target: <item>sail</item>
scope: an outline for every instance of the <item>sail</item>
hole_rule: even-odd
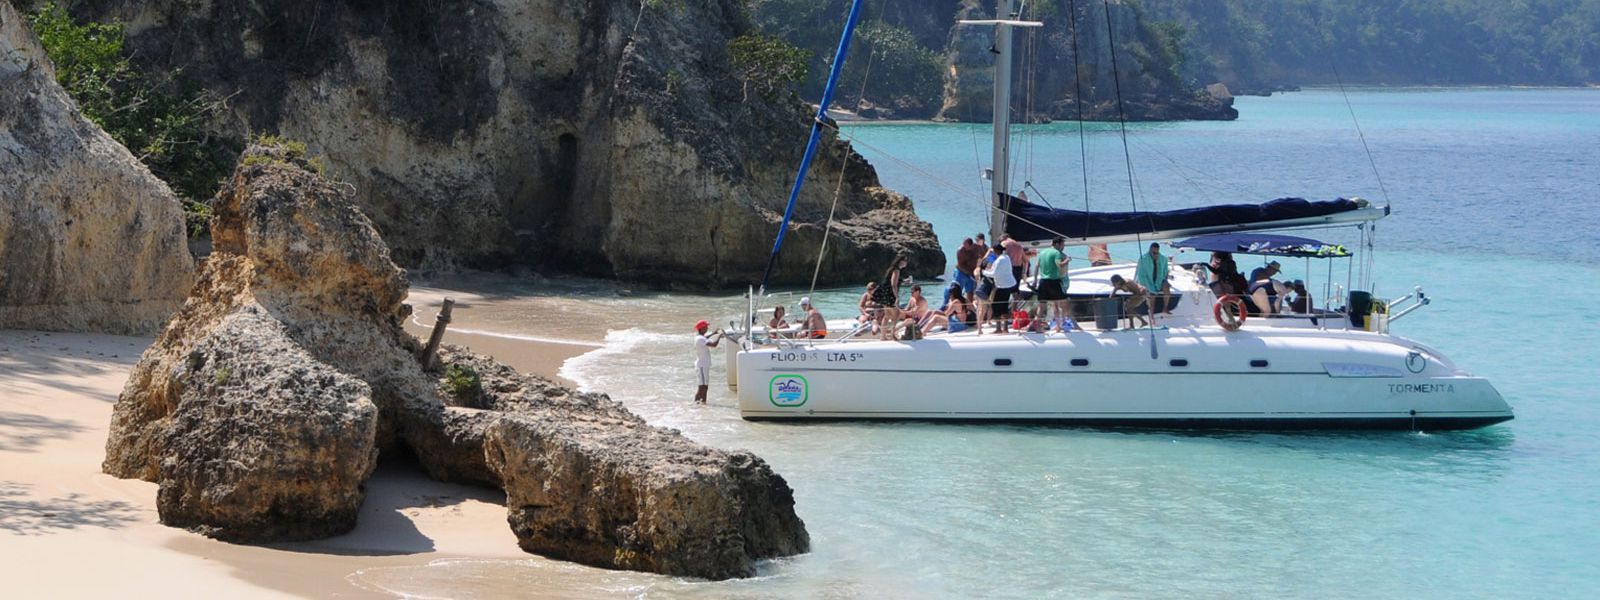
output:
[[[1090,212],[1047,208],[1014,196],[1007,197],[1005,232],[1022,242],[1046,241],[1057,235],[1079,243],[1099,243],[1125,241],[1136,238],[1159,239],[1215,232],[1270,229],[1375,219],[1387,214],[1387,209],[1370,208],[1365,200],[1344,198],[1326,201],[1310,201],[1300,198],[1283,198],[1260,204],[1233,204],[1154,212]]]

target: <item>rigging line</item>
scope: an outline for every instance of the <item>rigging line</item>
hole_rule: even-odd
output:
[[[1074,68],[1074,96],[1076,108],[1080,146],[1080,160],[1082,175],[1084,208],[1085,212],[1090,212],[1090,195],[1088,167],[1088,157],[1086,139],[1086,127],[1084,121],[1084,113],[1082,87],[1082,70],[1078,42],[1078,31],[1076,25],[1076,0],[1069,0],[1069,24],[1072,47]],[[1084,237],[1088,238],[1089,224],[1086,220]]]
[[[841,158],[841,166],[834,196],[819,248],[818,256],[816,261],[808,295],[815,292],[816,286],[827,247],[828,240],[831,232],[831,227],[834,222],[836,210],[842,191],[842,187],[849,164],[849,153],[848,149]]]
[[[1031,181],[1025,182],[1025,187],[1034,191],[1037,195],[1038,199],[1044,203],[1048,208],[1055,209],[1054,207],[1037,187],[1033,185]]]
[[[1027,160],[1025,172],[1025,179],[1030,188],[1033,177],[1037,143],[1037,133],[1032,126],[1036,119],[1034,107],[1036,98],[1038,58],[1038,41],[1036,31],[1032,28],[1027,28],[1026,33],[1028,42],[1025,62],[1027,73],[1026,108],[1025,119],[1025,136],[1027,151]]]
[[[966,195],[961,187],[920,168],[878,148],[856,138],[851,134],[840,129],[835,125],[823,125],[833,130],[840,136],[848,140],[854,145],[858,145],[872,151],[883,155],[883,157],[928,179],[962,195]],[[1071,239],[1078,239],[1050,228],[1000,207],[986,207],[991,208],[1005,215],[1034,226],[1050,233]],[[987,204],[987,197],[980,201]]]
[[[1102,0],[1108,36],[1108,47],[1113,69],[1113,78],[1121,136],[1128,175],[1130,198],[1134,212],[1138,212],[1138,207],[1132,162],[1127,139],[1126,114],[1120,87],[1120,73],[1116,56],[1116,42],[1109,4],[1109,0]],[[1151,359],[1159,357],[1154,335],[1155,309],[1152,301],[1149,312],[1150,318],[1147,323],[1150,339]],[[1149,217],[1152,233],[1157,229],[1152,216]],[[1136,235],[1137,244],[1143,247],[1142,236]],[[1170,301],[1170,297],[1163,296],[1164,303]],[[1158,289],[1151,293],[1159,293]]]
[[[1128,175],[1130,198],[1134,212],[1138,211],[1135,189],[1133,169],[1127,136],[1127,122],[1123,98],[1120,87],[1120,72],[1116,55],[1116,42],[1109,4],[1109,0],[1102,0],[1105,11],[1105,18],[1108,36],[1108,49],[1112,64],[1114,89],[1118,113],[1118,119]],[[1151,228],[1155,231],[1155,225],[1151,216]]]
[[[1377,167],[1372,153],[1365,137],[1347,93],[1337,66],[1337,62],[1330,57],[1329,62],[1342,96],[1357,132],[1367,159],[1382,193],[1386,204],[1391,204],[1390,198],[1385,185]]]
[[[857,95],[857,100],[855,104],[858,110],[860,105],[864,98],[865,91],[870,77],[870,72],[876,53],[877,38],[868,37],[870,44],[867,54],[867,62],[863,75],[863,79],[861,87]],[[885,0],[880,4],[880,8],[873,24],[882,26],[883,21],[883,15],[886,10],[889,0]]]
[[[827,247],[839,200],[842,194],[842,187],[849,164],[850,151],[846,150],[841,157],[841,165],[837,182],[827,221],[822,236],[810,286],[810,293],[814,293]],[[876,41],[874,40],[867,53],[867,61],[863,71],[862,83],[858,92],[856,106],[859,108],[870,80],[870,72],[874,61]],[[885,1],[880,7],[876,23],[881,25],[883,14],[889,2]]]

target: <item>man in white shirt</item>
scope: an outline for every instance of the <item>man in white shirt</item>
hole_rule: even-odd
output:
[[[992,295],[990,317],[999,320],[996,332],[1002,333],[1008,331],[1011,317],[1010,306],[1011,297],[1018,290],[1019,282],[1015,275],[1011,261],[1002,244],[995,244],[993,248],[997,257],[994,263],[987,269],[982,274],[995,280],[995,289]]]
[[[706,404],[709,383],[710,349],[716,347],[724,334],[720,330],[712,336],[707,335],[709,324],[706,320],[701,320],[696,323],[695,327],[697,334],[695,340],[695,365],[698,386],[694,401],[700,404]]]

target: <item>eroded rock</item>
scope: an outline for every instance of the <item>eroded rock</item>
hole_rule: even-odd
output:
[[[156,331],[181,303],[190,283],[193,263],[187,250],[182,209],[176,196],[116,141],[83,116],[55,79],[55,70],[22,16],[7,2],[0,2],[0,328],[16,328],[142,334]]]
[[[163,522],[240,542],[301,539],[337,534],[351,527],[378,452],[407,451],[436,479],[500,487],[508,492],[508,518],[524,550],[599,566],[714,578],[750,576],[757,560],[805,552],[809,542],[786,482],[752,454],[721,452],[695,444],[676,432],[650,426],[603,395],[576,392],[456,348],[441,352],[443,366],[426,372],[416,358],[419,343],[402,329],[406,282],[370,223],[351,203],[349,186],[330,184],[278,150],[253,146],[214,204],[215,252],[203,263],[192,295],[135,368],[115,408],[104,468],[108,474],[160,482],[158,507]],[[444,386],[443,370],[454,364],[478,372],[481,385],[465,395]]]

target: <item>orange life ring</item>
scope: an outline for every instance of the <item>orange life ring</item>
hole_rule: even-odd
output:
[[[1225,330],[1230,332],[1239,330],[1245,322],[1247,313],[1243,299],[1237,295],[1227,294],[1218,299],[1213,308],[1214,319]],[[1224,306],[1231,307],[1231,312],[1224,310]],[[1238,320],[1233,320],[1236,314]]]

